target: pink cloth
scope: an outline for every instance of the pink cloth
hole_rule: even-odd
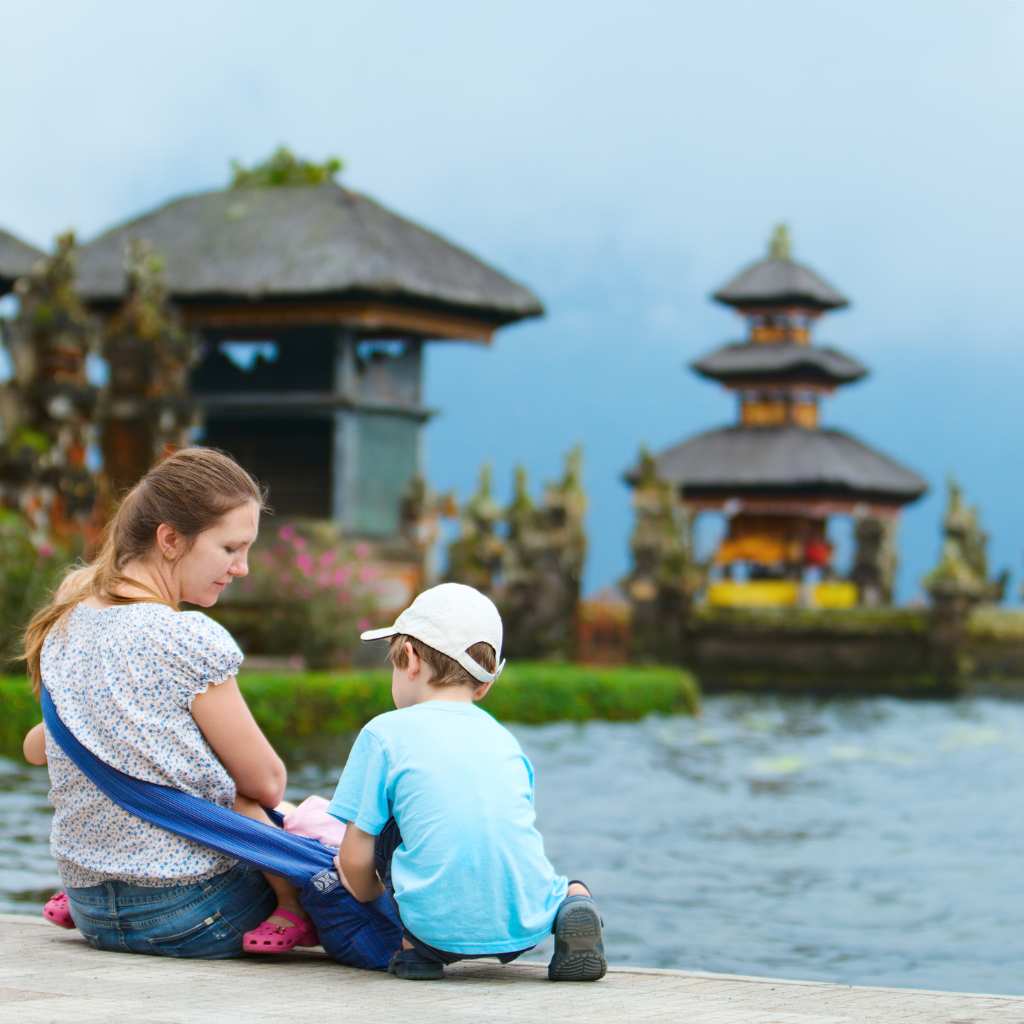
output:
[[[329,846],[339,847],[346,831],[346,825],[326,812],[329,801],[320,796],[314,795],[307,798],[284,817],[283,825],[285,830],[297,834],[317,839]]]

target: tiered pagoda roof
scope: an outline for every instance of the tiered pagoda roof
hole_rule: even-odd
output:
[[[869,371],[855,359],[833,348],[791,343],[773,345],[747,342],[736,342],[717,349],[692,363],[691,367],[702,376],[726,383],[781,380],[836,385],[855,382],[866,376]]]
[[[810,325],[824,311],[845,307],[849,301],[812,270],[791,260],[788,235],[781,226],[773,237],[768,258],[751,265],[713,294],[716,300],[736,308],[751,324],[750,340],[725,345],[694,361],[692,370],[740,394],[741,424],[706,432],[663,451],[654,457],[659,475],[680,487],[685,499],[721,508],[731,501],[749,499],[750,507],[777,499],[805,499],[810,504],[849,510],[861,502],[894,510],[924,494],[928,484],[916,473],[844,432],[818,426],[819,396],[864,378],[869,372],[859,361],[835,349],[811,344]],[[627,472],[627,481],[636,482],[636,469]]]
[[[737,308],[754,307],[764,308],[799,307],[822,311],[837,309],[848,306],[848,300],[813,270],[792,260],[788,235],[784,229],[777,231],[772,240],[768,257],[748,266],[714,293],[713,298],[720,302]]]
[[[921,496],[927,488],[926,482],[912,471],[846,433],[833,429],[805,429],[797,426],[755,427],[734,426],[707,432],[661,452],[655,458],[659,476],[682,485],[687,499],[766,497],[805,494],[837,501],[861,501],[884,504],[903,504]]]
[[[291,310],[291,323],[303,321],[295,306],[316,304],[343,320],[347,311],[371,327],[379,320],[381,328],[409,326],[410,332],[434,337],[455,336],[488,338],[495,327],[544,313],[541,303],[531,291],[444,238],[386,209],[374,200],[333,182],[316,185],[232,188],[182,197],[111,229],[82,247],[79,258],[79,286],[85,299],[98,308],[119,302],[124,288],[123,255],[126,240],[144,237],[164,259],[169,294],[187,315],[239,303]],[[413,313],[418,310],[432,311],[438,320],[436,329],[416,323]],[[381,313],[381,303],[388,305],[389,314]],[[460,323],[464,329],[446,329]]]
[[[0,230],[0,296],[11,290],[15,281],[30,271],[34,263],[46,254],[5,231]]]

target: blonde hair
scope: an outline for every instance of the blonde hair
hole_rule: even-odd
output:
[[[155,545],[157,528],[163,523],[172,527],[191,548],[199,534],[213,526],[224,514],[252,500],[265,508],[265,495],[254,479],[229,456],[214,449],[197,447],[181,449],[154,466],[125,496],[107,526],[99,552],[90,564],[70,568],[50,601],[33,616],[25,630],[23,655],[35,694],[41,686],[40,656],[47,633],[77,604],[88,597],[97,597],[113,604],[126,604],[141,601],[165,602],[157,592],[122,574],[125,564],[147,555]],[[117,592],[127,584],[152,594],[149,598],[128,598]]]
[[[467,685],[476,688],[484,684],[475,678],[455,660],[409,635],[399,634],[392,638],[387,657],[396,668],[403,669],[408,666],[408,657],[404,644],[409,643],[416,654],[431,670],[433,676],[429,681],[431,685],[441,687]],[[490,644],[482,641],[468,647],[467,654],[488,672],[493,673],[496,666],[496,653]]]

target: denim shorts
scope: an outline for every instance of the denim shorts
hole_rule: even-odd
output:
[[[277,905],[274,893],[260,872],[242,865],[237,865],[228,871],[202,882],[169,887],[143,887],[120,881],[108,881],[92,887],[67,888],[71,913],[80,933],[94,949],[186,958],[221,959],[242,955],[242,933],[254,928],[271,914]]]

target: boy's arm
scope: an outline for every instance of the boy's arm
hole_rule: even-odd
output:
[[[374,855],[375,837],[349,822],[337,855],[336,864],[343,882],[357,900],[364,903],[374,900],[385,891],[376,873]]]
[[[27,762],[34,765],[45,765],[47,761],[45,749],[45,736],[43,723],[39,723],[28,731],[23,741],[23,754]]]

